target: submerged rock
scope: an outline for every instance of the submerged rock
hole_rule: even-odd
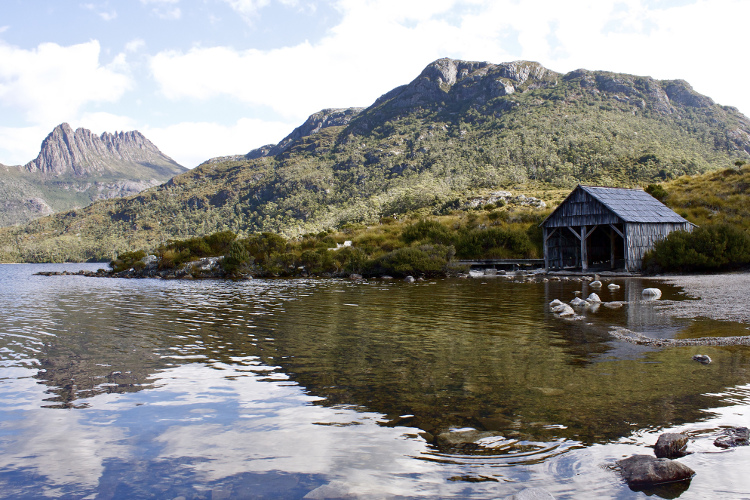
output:
[[[714,442],[715,447],[727,448],[741,446],[746,446],[750,444],[750,430],[746,427],[737,427],[735,428],[725,429],[721,434]]]
[[[648,455],[634,455],[634,456],[618,461],[616,465],[620,467],[620,472],[622,476],[631,488],[647,487],[666,483],[689,480],[696,474],[691,468],[679,462],[665,458],[658,458]]]
[[[688,442],[688,437],[681,433],[665,433],[660,435],[654,448],[654,451],[657,458],[679,458],[688,454],[686,450]]]
[[[699,362],[703,364],[709,364],[713,361],[712,360],[709,355],[697,354],[692,356],[692,360]]]
[[[435,443],[439,446],[445,448],[456,448],[460,449],[469,448],[479,448],[477,441],[484,438],[501,436],[501,433],[494,431],[479,431],[475,429],[462,429],[464,430],[449,431],[438,434],[435,439]]]
[[[506,498],[505,500],[554,500],[553,495],[546,490],[542,488],[526,488]]]

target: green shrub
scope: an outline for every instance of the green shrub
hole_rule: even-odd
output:
[[[230,244],[228,253],[221,262],[222,267],[227,274],[234,275],[247,271],[253,260],[244,244],[239,241],[234,241]]]
[[[141,250],[119,254],[116,259],[110,262],[110,266],[114,272],[120,272],[135,267],[138,262],[146,256],[145,251]]]
[[[452,243],[453,236],[447,227],[437,221],[421,220],[420,221],[404,228],[401,237],[407,243],[411,243],[415,241],[421,241],[426,240],[434,244],[448,245]]]
[[[730,225],[722,224],[720,225],[708,225],[697,228],[692,232],[678,231],[671,233],[663,240],[657,242],[653,249],[644,256],[643,266],[646,272],[683,272],[724,270],[749,265],[750,261],[750,235],[738,228]]]
[[[423,245],[419,247],[406,247],[395,250],[371,262],[369,266],[368,274],[388,274],[400,277],[411,275],[440,276],[445,274],[448,263],[455,253],[455,249],[451,246],[437,245]]]

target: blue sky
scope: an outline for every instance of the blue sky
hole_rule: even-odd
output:
[[[2,0],[0,7],[0,164],[24,164],[37,156],[42,139],[62,121],[97,132],[139,129],[164,152],[189,168],[215,156],[245,153],[259,146],[277,142],[311,114],[324,108],[367,106],[384,93],[415,78],[428,63],[442,57],[498,63],[522,59],[537,61],[552,70],[563,72],[583,68],[687,80],[699,92],[750,115],[750,95],[745,88],[745,21],[750,18],[750,3],[746,0],[433,0],[427,1],[383,0]]]

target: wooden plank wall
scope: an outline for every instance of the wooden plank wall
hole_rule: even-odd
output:
[[[544,223],[545,227],[574,227],[599,225],[616,224],[623,222],[619,217],[612,212],[597,200],[581,189],[579,188],[573,191],[573,192]]]
[[[693,226],[687,223],[630,223],[626,224],[626,265],[628,271],[640,271],[642,268],[642,260],[644,255],[648,250],[652,249],[656,242],[664,238],[673,231],[678,230],[684,230],[691,231]]]

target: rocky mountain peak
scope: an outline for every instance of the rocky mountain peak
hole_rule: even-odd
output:
[[[58,177],[64,175],[72,175],[78,177],[102,173],[112,170],[114,164],[131,163],[146,165],[170,164],[178,169],[182,168],[162,152],[138,131],[110,133],[106,132],[99,136],[84,128],[79,128],[74,131],[68,123],[61,123],[44,139],[38,157],[24,166],[25,171],[40,173],[46,177]]]
[[[301,138],[313,135],[325,128],[337,126],[345,126],[363,110],[363,108],[354,107],[350,108],[331,108],[322,110],[311,115],[308,118],[303,124],[296,128],[276,145],[267,145],[250,151],[246,156],[247,159],[253,159],[268,156],[273,156],[283,152],[293,143]]]

